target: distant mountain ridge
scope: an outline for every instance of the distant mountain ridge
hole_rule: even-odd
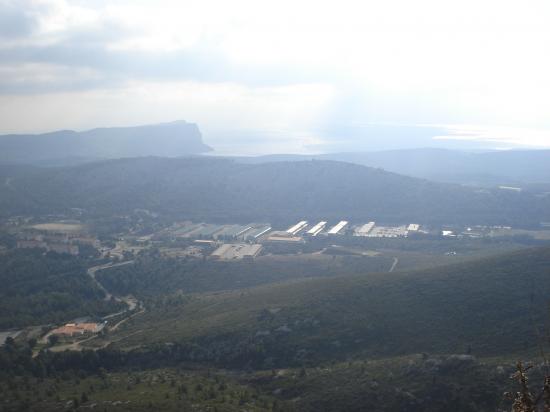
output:
[[[204,143],[198,125],[181,121],[176,122],[129,127],[98,128],[81,132],[65,130],[41,134],[14,134],[0,136],[0,163],[52,165],[76,164],[91,160],[146,156],[163,156],[172,157],[203,153],[213,150]]]
[[[331,153],[315,155],[272,155],[253,157],[239,158],[239,162],[258,163],[288,160],[306,160],[310,159],[343,161],[378,168],[405,175],[438,181],[464,184],[483,185],[546,183],[550,183],[550,150],[521,150],[478,152],[469,152],[445,149],[427,148],[392,150],[366,152],[353,152]]]
[[[550,199],[526,193],[501,190],[478,190],[453,184],[437,183],[349,163],[323,160],[245,164],[225,159],[195,156],[184,158],[146,157],[110,160],[63,168],[0,167],[0,216],[62,213],[70,208],[81,208],[100,215],[108,215],[130,213],[136,208],[150,209],[163,215],[200,221],[233,222],[267,221],[284,225],[303,219],[367,221],[372,220],[395,223],[474,224],[492,224],[518,226],[538,226],[540,222],[550,220]]]

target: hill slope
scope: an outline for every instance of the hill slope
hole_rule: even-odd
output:
[[[526,250],[488,259],[413,273],[397,273],[318,279],[265,286],[238,291],[197,296],[184,303],[161,306],[138,318],[115,338],[123,347],[158,342],[178,342],[192,345],[188,357],[200,357],[236,366],[255,362],[255,366],[268,367],[272,363],[280,366],[347,358],[351,356],[384,357],[424,352],[433,353],[470,353],[480,356],[506,356],[535,350],[537,343],[534,327],[543,327],[548,320],[547,305],[550,294],[550,248]]]
[[[86,160],[143,156],[177,156],[202,153],[212,150],[203,143],[200,131],[196,125],[182,121],[169,123],[134,127],[100,128],[82,132],[78,132],[67,130],[35,135],[8,135],[0,136],[0,163],[56,164],[71,163],[78,163]]]
[[[425,179],[454,183],[487,185],[540,183],[550,183],[550,150],[520,150],[476,153],[464,152],[455,150],[435,149],[420,149],[391,150],[374,152],[334,153],[310,156],[294,155],[282,155],[264,156],[239,159],[244,162],[266,162],[286,160],[301,160],[310,159],[342,161],[384,169],[393,172]]]
[[[49,254],[44,255],[41,251],[33,250],[15,250],[0,255],[0,282],[3,286],[0,290],[0,329],[19,328],[24,326],[51,323],[63,323],[78,317],[95,315],[102,316],[124,309],[124,305],[116,302],[104,300],[104,292],[95,285],[87,274],[84,262],[72,256]]]
[[[538,225],[541,220],[550,219],[550,199],[534,197],[528,194],[503,191],[476,190],[456,185],[436,183],[342,162],[324,161],[285,162],[258,164],[243,164],[223,159],[201,158],[135,158],[107,161],[63,168],[17,170],[0,169],[0,215],[19,214],[61,213],[72,207],[82,208],[97,214],[130,213],[136,208],[143,208],[179,218],[228,222],[237,221],[248,222],[253,220],[289,223],[297,218],[362,221],[373,220],[402,223],[417,221],[423,223],[442,223]]]

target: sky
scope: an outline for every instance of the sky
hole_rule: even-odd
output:
[[[42,132],[60,129],[84,130],[96,127],[137,125],[183,119],[198,124],[207,143],[223,149],[247,146],[254,152],[313,152],[435,146],[509,148],[550,148],[550,1],[542,0],[527,1],[485,0],[285,1],[274,1],[66,0],[0,0],[0,133]]]

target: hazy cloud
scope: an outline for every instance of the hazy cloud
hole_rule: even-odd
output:
[[[17,3],[14,1],[0,3],[0,39],[17,38],[30,35],[36,27],[36,19],[23,8],[21,6],[23,2]]]
[[[178,2],[174,1],[117,0],[105,1],[40,0],[12,1],[0,0],[0,98],[5,102],[26,100],[30,109],[17,114],[4,105],[0,109],[3,131],[72,127],[81,128],[90,123],[73,119],[94,119],[98,125],[109,123],[126,124],[182,118],[201,123],[201,127],[224,139],[221,130],[251,122],[250,128],[287,130],[304,146],[360,142],[367,148],[369,142],[388,140],[403,141],[402,133],[415,145],[415,132],[427,143],[439,144],[432,136],[447,136],[438,132],[425,138],[426,128],[410,129],[417,124],[460,124],[507,128],[511,133],[497,133],[509,142],[550,146],[548,109],[550,105],[550,55],[545,51],[550,37],[550,5],[544,0],[523,3],[491,0],[481,3],[471,0],[458,3],[437,0],[372,2],[341,1],[336,3],[286,0],[275,3],[241,0],[229,2],[211,0]],[[37,103],[49,99],[64,107],[93,95],[95,104],[81,107],[89,112],[44,121]],[[115,104],[136,108],[135,118],[120,108],[107,118],[103,109]],[[137,108],[133,100],[144,89],[152,95],[142,95],[140,107],[151,104],[164,105],[148,112]],[[190,90],[201,97],[201,114],[192,109]],[[307,102],[307,106],[296,109],[299,116],[289,116],[284,107],[295,107],[294,102]],[[538,131],[513,138],[509,135],[528,129]],[[276,109],[268,100],[278,93]],[[259,111],[263,113],[258,119],[248,115]],[[310,100],[312,89],[319,102]]]

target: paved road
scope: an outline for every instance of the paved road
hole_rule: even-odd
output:
[[[97,272],[101,270],[122,266],[134,263],[134,260],[117,263],[111,263],[92,267],[87,270],[87,273],[99,289],[103,291],[105,295],[105,300],[114,299],[119,302],[124,302],[127,306],[127,308],[121,311],[104,316],[102,320],[106,320],[134,310],[139,305],[139,301],[132,296],[126,296],[122,297],[116,296],[109,292],[95,277]],[[57,352],[67,350],[82,350],[81,344],[96,339],[99,335],[95,334],[83,340],[79,340],[59,345],[49,348],[50,351]],[[132,317],[145,312],[145,308],[121,320],[111,327],[110,330],[116,330],[119,326]],[[40,339],[40,343],[47,343],[51,332],[49,332]],[[99,347],[106,347],[111,342],[107,341]],[[37,352],[32,355],[35,356],[39,353]]]
[[[106,320],[122,314],[128,311],[132,311],[138,306],[139,302],[137,299],[132,296],[115,296],[108,291],[95,277],[98,271],[116,267],[124,266],[135,262],[132,260],[129,261],[127,261],[113,264],[113,263],[106,264],[93,267],[89,268],[87,272],[92,279],[95,284],[105,293],[105,300],[109,300],[112,298],[119,302],[123,302],[127,305],[127,309],[114,313],[104,316],[103,319]]]
[[[394,257],[393,263],[390,269],[389,270],[390,273],[394,271],[395,268],[399,261],[400,260],[396,257]]]
[[[114,296],[108,291],[107,291],[101,283],[97,281],[95,276],[97,271],[106,269],[116,267],[122,266],[134,263],[135,261],[131,260],[114,264],[112,263],[96,266],[92,267],[87,270],[88,275],[92,278],[93,282],[105,293],[105,300],[109,300]]]

